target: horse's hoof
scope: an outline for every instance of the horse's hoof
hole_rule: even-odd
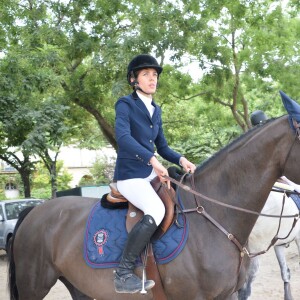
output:
[[[284,282],[284,300],[293,300],[292,294],[291,292],[290,283],[288,282]]]

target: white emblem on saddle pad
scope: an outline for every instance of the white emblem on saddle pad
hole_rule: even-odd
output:
[[[94,244],[98,246],[98,253],[99,255],[103,255],[104,253],[103,247],[106,242],[107,242],[108,236],[108,232],[106,230],[102,229],[98,231],[97,231],[94,236]]]
[[[137,213],[135,212],[130,212],[129,216],[132,218],[136,217]]]

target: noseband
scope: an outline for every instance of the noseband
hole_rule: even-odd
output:
[[[296,130],[296,134],[299,140],[300,140],[300,124],[294,119],[292,119],[294,128]]]

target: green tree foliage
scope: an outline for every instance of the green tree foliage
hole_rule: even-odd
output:
[[[36,167],[36,169],[33,175],[32,182],[32,196],[36,198],[42,198],[46,199],[48,198],[52,198],[52,193],[51,184],[51,177],[47,169],[43,163],[39,162]],[[72,176],[63,165],[63,161],[57,161],[57,190],[64,190],[70,188],[70,184],[72,180]]]
[[[296,87],[295,76],[299,76],[299,64],[294,62],[298,60],[299,46],[298,37],[299,18],[290,18],[282,7],[282,1],[209,1],[186,1],[183,9],[189,16],[188,38],[189,42],[188,51],[199,63],[203,71],[203,77],[199,83],[200,90],[204,93],[203,98],[208,102],[213,102],[230,110],[234,121],[244,132],[251,127],[249,120],[249,114],[256,109],[256,101],[264,101],[262,105],[264,109],[271,110],[275,105],[279,109],[275,99],[279,99],[278,89],[289,90],[292,95]],[[194,33],[190,32],[191,27],[195,28]]]
[[[30,175],[34,168],[34,163],[30,157],[31,149],[27,148],[23,143],[26,139],[27,134],[29,133],[33,125],[32,121],[30,117],[31,109],[28,103],[28,96],[31,94],[28,91],[28,87],[23,79],[23,72],[28,73],[29,71],[28,66],[23,59],[14,53],[12,53],[1,60],[0,71],[1,69],[0,84],[0,132],[1,136],[0,145],[0,158],[5,161],[17,170],[20,174],[23,181],[25,197],[30,197]]]
[[[12,61],[12,57],[8,55],[2,61],[3,80],[0,84],[3,88],[0,92],[0,100],[2,104],[0,112],[1,130],[2,133],[1,158],[15,168],[21,175],[24,185],[25,196],[30,198],[30,177],[34,169],[35,155],[41,156],[53,178],[52,184],[54,193],[56,190],[56,182],[55,159],[52,161],[49,151],[58,151],[63,142],[67,140],[67,134],[70,130],[68,124],[65,123],[67,106],[57,103],[55,96],[49,91],[40,93],[41,85],[36,83],[31,77],[30,66],[24,66],[25,63],[30,64],[22,55],[18,55],[14,58],[19,61],[14,71],[8,67],[8,63]],[[9,66],[13,65],[12,62]],[[11,86],[7,84],[9,82]]]
[[[92,115],[105,139],[116,148],[114,129],[114,103],[119,96],[131,92],[126,80],[126,65],[135,54],[152,53],[165,68],[160,80],[160,87],[155,99],[162,107],[166,135],[171,145],[199,163],[241,132],[251,128],[249,116],[252,111],[258,109],[266,110],[270,117],[283,113],[279,100],[278,89],[282,89],[294,98],[299,97],[298,85],[299,71],[299,31],[298,4],[294,1],[288,1],[294,8],[282,7],[282,1],[255,0],[247,1],[242,0],[224,1],[209,0],[201,1],[147,1],[125,0],[61,1],[47,0],[15,1],[3,0],[0,5],[1,29],[0,48],[6,56],[0,60],[0,68],[7,74],[0,78],[4,90],[15,91],[5,94],[6,102],[17,99],[18,107],[38,111],[44,111],[40,103],[53,101],[52,113],[60,105],[68,109],[63,109],[68,120],[61,118],[62,129],[68,127],[72,132],[63,134],[56,141],[71,141],[78,134],[84,141],[98,137],[94,130],[87,130],[94,122],[86,121]],[[202,72],[199,82],[193,81],[191,77],[181,71],[185,59],[198,62]],[[34,132],[40,132],[30,119],[22,119],[21,124],[29,122],[31,126],[24,126],[25,133],[34,128]],[[52,137],[48,136],[45,149],[51,148]],[[57,128],[53,125],[54,133],[60,133]],[[45,141],[45,135],[41,134],[40,139]],[[84,130],[92,135],[84,135]]]
[[[74,137],[84,125],[87,113],[84,113],[71,103],[67,105],[64,99],[64,92],[61,85],[61,78],[55,69],[59,53],[51,53],[44,51],[37,42],[38,38],[32,34],[32,30],[39,22],[30,22],[31,18],[40,16],[32,15],[34,8],[34,2],[24,2],[24,8],[28,3],[29,15],[22,14],[17,18],[22,8],[11,3],[6,3],[17,15],[9,15],[2,19],[7,31],[7,44],[4,50],[5,55],[1,60],[0,68],[2,76],[0,78],[0,120],[2,141],[0,157],[16,169],[21,174],[24,184],[25,196],[30,197],[30,177],[34,169],[34,156],[39,156],[44,162],[51,176],[52,190],[53,197],[57,189],[56,178],[56,158],[62,143],[74,142]],[[13,32],[20,37],[19,43],[14,43],[14,35],[9,35]],[[33,39],[36,43],[29,42]]]
[[[113,176],[115,161],[104,156],[105,157],[98,157],[90,169],[91,177],[85,178],[87,179],[82,179],[80,183],[80,186],[89,185],[93,185],[108,184],[113,181]]]
[[[170,3],[163,4],[153,1],[140,2],[132,1],[71,1],[67,2],[55,1],[36,1],[21,1],[22,5],[17,6],[14,2],[4,1],[3,7],[12,13],[3,20],[3,26],[10,32],[15,31],[15,35],[7,35],[8,42],[7,51],[17,48],[24,53],[31,53],[30,57],[34,57],[35,61],[30,63],[37,67],[34,72],[40,72],[44,76],[38,76],[43,83],[49,83],[55,86],[56,94],[63,89],[64,95],[64,101],[74,103],[94,116],[102,132],[111,145],[116,146],[113,127],[114,119],[113,103],[117,97],[130,91],[125,79],[126,65],[134,54],[154,52],[163,65],[167,49],[174,48],[177,43],[175,32],[177,32],[179,24],[174,21],[181,14],[178,9],[174,10]],[[157,14],[159,18],[152,18],[152,13]],[[54,84],[60,83],[60,89]],[[19,42],[15,44],[16,36]]]

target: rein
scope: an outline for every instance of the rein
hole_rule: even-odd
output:
[[[247,213],[252,214],[259,216],[278,218],[299,218],[299,213],[294,215],[279,215],[265,214],[243,208],[238,207],[218,201],[196,191],[194,187],[193,188],[193,189],[187,185],[183,184],[182,183],[183,178],[189,173],[185,173],[187,174],[184,174],[181,181],[180,182],[168,176],[164,176],[166,179],[175,184],[186,191],[207,201],[215,203],[215,204],[229,208]],[[185,209],[182,211],[188,213],[191,212],[198,212],[199,207],[197,201],[196,202],[197,207],[189,209]],[[192,174],[192,181],[194,181],[194,177]]]
[[[280,215],[263,214],[258,212],[226,204],[197,192],[195,186],[193,173],[191,176],[191,182],[192,188],[182,183],[184,179],[189,173],[185,173],[181,178],[180,182],[168,176],[163,176],[168,180],[184,190],[194,195],[196,207],[191,209],[181,209],[179,205],[175,202],[176,206],[180,208],[180,213],[185,213],[196,212],[202,215],[206,218],[213,224],[222,232],[226,235],[229,240],[235,244],[238,249],[240,253],[240,257],[238,271],[239,273],[241,267],[243,258],[245,254],[250,258],[266,253],[277,241],[281,239],[286,239],[290,235],[296,224],[299,219],[299,213],[294,215],[282,215],[284,207],[286,195],[286,191],[283,191],[283,203]],[[216,204],[247,213],[254,214],[260,216],[279,218],[279,224],[276,235],[272,239],[267,249],[256,253],[250,253],[246,247],[241,245],[241,244],[232,233],[230,233],[220,224],[206,212],[203,206],[199,205],[197,198],[198,197]],[[281,222],[282,218],[294,218],[294,221],[290,230],[286,237],[280,239],[278,236],[279,231],[281,227]]]
[[[237,207],[229,204],[223,203],[215,199],[213,199],[200,193],[196,191],[194,183],[194,176],[192,173],[192,184],[193,188],[183,184],[183,179],[190,173],[185,173],[181,178],[180,182],[168,176],[164,176],[164,178],[175,184],[186,191],[193,194],[195,198],[197,207],[196,208],[188,209],[183,210],[183,212],[198,212],[198,211],[201,206],[198,205],[197,199],[195,196],[199,197],[205,200],[215,203],[215,204],[229,208],[247,213],[252,214],[259,216],[278,218],[295,218],[299,219],[299,213],[294,215],[277,215],[265,214],[243,208]],[[285,159],[283,170],[284,171],[286,163],[290,155],[292,149],[297,139],[300,141],[300,124],[298,124],[296,120],[292,119],[294,128],[296,132],[295,138],[291,147]]]

